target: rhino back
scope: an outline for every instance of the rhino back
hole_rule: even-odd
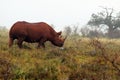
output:
[[[45,38],[49,40],[53,39],[56,35],[57,35],[55,31],[52,27],[47,24],[43,22],[35,23],[30,23],[23,21],[21,22],[16,22],[11,28],[9,34],[10,36],[16,38],[24,36],[26,37],[26,41],[34,41],[38,40],[42,38]]]
[[[9,36],[15,38],[19,36],[26,35],[27,35],[26,30],[26,25],[25,27],[24,22],[16,22],[11,28],[9,32]]]

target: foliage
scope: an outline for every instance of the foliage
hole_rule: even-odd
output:
[[[78,36],[74,36],[68,37],[65,43],[64,48],[60,48],[53,46],[49,43],[46,43],[46,49],[36,49],[36,44],[29,44],[24,42],[24,47],[23,49],[19,49],[15,42],[11,49],[8,46],[8,30],[2,32],[2,29],[0,32],[0,79],[3,80],[119,80],[120,78],[120,70],[119,72],[120,66],[120,40],[118,39],[95,39],[83,38]],[[105,53],[105,57],[104,55]]]
[[[120,35],[119,33],[120,33],[119,27],[120,29],[120,21],[119,12],[117,16],[117,13],[115,17],[114,14],[114,10],[111,8],[106,8],[102,7],[103,9],[103,11],[96,13],[98,14],[93,13],[91,16],[91,18],[88,22],[88,25],[91,25],[93,27],[94,26],[98,28],[101,26],[102,26],[104,30],[105,24],[108,28],[107,31],[108,29],[108,33],[106,35],[111,38],[114,38],[115,37],[116,39],[116,36],[113,35],[117,35],[118,38],[119,36],[120,38],[119,34]],[[119,30],[119,31],[118,33],[117,31],[116,33],[116,29],[118,31]]]
[[[66,35],[71,35],[72,30],[70,26],[66,26],[64,29],[65,36]]]

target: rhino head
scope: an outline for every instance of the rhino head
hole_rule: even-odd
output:
[[[63,46],[65,41],[67,37],[67,36],[64,38],[62,38],[61,34],[62,34],[61,30],[60,32],[57,32],[57,36],[55,36],[52,42],[55,46],[62,47]]]

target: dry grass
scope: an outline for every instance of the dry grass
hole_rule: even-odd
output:
[[[71,38],[73,37],[69,37],[65,43],[64,48],[65,49],[61,49],[57,47],[52,46],[50,43],[46,43],[46,49],[36,49],[36,44],[32,44],[24,43],[24,47],[23,49],[19,49],[16,44],[11,48],[8,48],[8,32],[9,31],[5,30],[6,31],[0,30],[0,79],[7,80],[119,80],[120,78],[120,70],[119,72],[120,64],[120,40],[118,39],[93,39],[77,37]]]

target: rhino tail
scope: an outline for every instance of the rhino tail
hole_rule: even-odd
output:
[[[9,38],[9,46],[10,48],[13,44],[13,38]]]

